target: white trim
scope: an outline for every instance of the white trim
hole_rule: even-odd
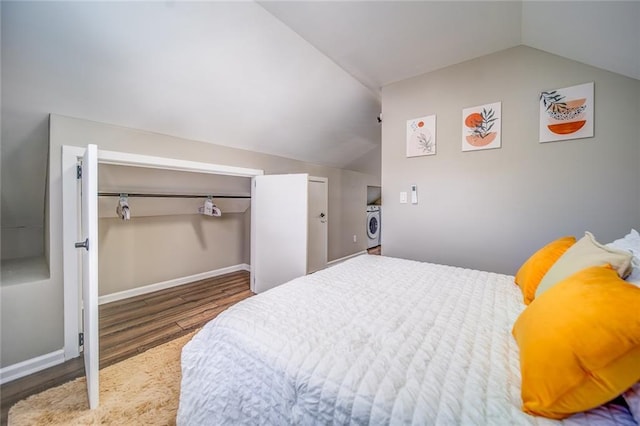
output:
[[[188,172],[226,175],[244,177],[251,177],[264,174],[263,170],[238,167],[176,159],[163,157],[159,157],[103,150],[99,150],[98,155],[98,163],[161,169]]]
[[[80,308],[81,298],[78,278],[81,265],[74,244],[79,238],[78,231],[80,227],[79,194],[76,176],[76,166],[79,157],[84,155],[86,147],[69,146],[65,145],[62,148],[63,253],[64,322],[64,352],[66,360],[79,356],[78,335],[82,328],[82,323],[80,319]],[[98,163],[164,169],[189,172],[251,177],[265,174],[262,170],[167,158],[103,150],[98,149]]]
[[[362,250],[364,251],[357,252],[353,254],[337,259],[327,262],[327,266],[332,266],[332,265],[340,263],[349,259],[355,257],[365,254],[367,254],[367,250]]]
[[[179,278],[135,288],[99,297],[98,304],[100,305],[120,300],[178,286],[201,280],[210,278],[242,270],[250,271],[250,265],[246,264],[239,264],[232,266],[223,268]]]
[[[324,177],[308,176],[308,180],[310,181],[323,183],[328,184],[328,178]]]
[[[53,366],[61,364],[65,361],[64,351],[62,349],[17,363],[0,369],[0,385],[29,375]]]

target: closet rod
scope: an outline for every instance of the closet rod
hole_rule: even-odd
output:
[[[208,198],[210,197],[216,199],[224,198],[245,199],[249,199],[252,197],[248,195],[217,195],[213,194],[209,195],[195,194],[168,194],[148,193],[106,192],[99,192],[97,196],[104,197],[120,197],[121,195],[125,195],[128,197],[136,197],[159,198]]]

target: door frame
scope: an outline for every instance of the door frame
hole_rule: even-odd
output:
[[[81,279],[79,274],[81,264],[78,251],[73,244],[80,239],[80,187],[77,177],[77,167],[79,159],[83,157],[86,147],[62,145],[62,200],[63,234],[62,238],[63,246],[64,340],[64,359],[68,360],[80,356],[78,336],[82,329],[80,305],[81,301],[80,285]],[[107,164],[125,166],[150,168],[176,171],[244,177],[250,178],[264,174],[264,170],[169,158],[98,149],[98,164]]]

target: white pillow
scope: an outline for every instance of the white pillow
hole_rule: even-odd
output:
[[[546,291],[557,283],[574,274],[582,270],[592,266],[602,266],[609,264],[618,274],[623,279],[630,275],[632,271],[632,254],[627,250],[621,250],[604,246],[598,242],[590,232],[585,232],[585,236],[579,240],[566,251],[552,266],[543,277],[535,292],[535,297],[537,298]]]
[[[621,238],[616,240],[606,245],[611,246],[617,248],[624,249],[628,249],[634,251],[634,255],[640,255],[640,234],[635,229],[631,229],[630,233]]]
[[[628,390],[622,394],[635,420],[640,424],[640,382],[638,382]]]
[[[640,234],[635,229],[631,229],[630,233],[620,239],[618,239],[606,245],[608,247],[631,252],[633,256],[632,261],[633,268],[631,274],[626,279],[626,281],[635,285],[640,286]]]

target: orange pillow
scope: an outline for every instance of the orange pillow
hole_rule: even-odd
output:
[[[536,290],[542,279],[548,271],[553,265],[576,241],[575,237],[571,236],[567,236],[558,239],[546,245],[531,256],[519,269],[515,277],[515,282],[520,288],[524,298],[524,303],[528,305],[535,297]]]
[[[622,280],[610,266],[595,266],[583,270],[556,284],[531,303],[514,323],[513,334],[520,348],[523,412],[558,419],[596,407],[616,397],[640,380],[640,289]]]

